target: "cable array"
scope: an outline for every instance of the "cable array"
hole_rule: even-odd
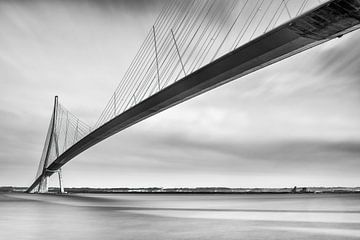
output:
[[[64,152],[70,147],[80,140],[92,131],[91,127],[82,121],[63,106],[59,103],[57,107],[56,119],[54,129],[54,133],[57,143],[59,154],[60,156]]]
[[[39,166],[36,177],[41,176],[44,166],[47,167],[63,153],[69,148],[75,144],[84,137],[92,131],[91,127],[82,121],[68,110],[64,106],[57,102],[51,121],[47,134],[46,140],[43,151]]]
[[[95,129],[132,107],[175,82],[228,53],[285,22],[322,3],[318,0],[245,0],[241,1],[233,0],[190,0],[186,1],[174,0],[166,3],[146,37],[140,48],[125,74],[103,110],[94,127]]]

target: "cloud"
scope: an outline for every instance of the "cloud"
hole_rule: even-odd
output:
[[[327,76],[338,77],[344,79],[351,80],[351,79],[355,80],[358,86],[360,82],[359,78],[360,72],[359,65],[360,67],[360,47],[357,43],[360,35],[358,31],[357,31],[338,39],[332,40],[328,47],[323,49],[317,57],[318,66],[317,66],[319,74],[323,73],[327,73]],[[339,44],[340,40],[343,43]]]

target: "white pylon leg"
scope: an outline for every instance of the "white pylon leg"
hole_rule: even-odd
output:
[[[47,176],[45,177],[43,177],[41,181],[39,189],[39,193],[48,193],[48,179],[49,177]]]
[[[58,171],[59,185],[60,189],[60,193],[65,193],[63,183],[62,176],[62,172],[61,167]]]

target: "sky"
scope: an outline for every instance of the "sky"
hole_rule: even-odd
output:
[[[63,167],[64,187],[77,186],[106,187],[181,187],[212,186],[243,187],[341,186],[358,186],[360,180],[360,46],[360,30],[331,41],[234,81],[167,110],[113,136],[82,153]],[[86,123],[94,124],[133,58],[164,3],[160,1],[0,1],[0,185],[29,186],[34,179],[51,115],[54,95],[58,95],[61,103]],[[57,180],[54,174],[50,183],[56,186]]]

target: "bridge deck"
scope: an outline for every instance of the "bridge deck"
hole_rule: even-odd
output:
[[[300,52],[347,33],[359,28],[360,20],[360,0],[334,0],[296,18],[289,22],[278,27],[240,47],[178,81],[124,112],[92,132],[68,149],[49,165],[47,175],[50,176],[53,172],[61,167],[73,158],[82,152],[101,141],[136,123],[179,103],[221,85]],[[41,176],[26,190],[29,192],[37,186],[41,180]]]

